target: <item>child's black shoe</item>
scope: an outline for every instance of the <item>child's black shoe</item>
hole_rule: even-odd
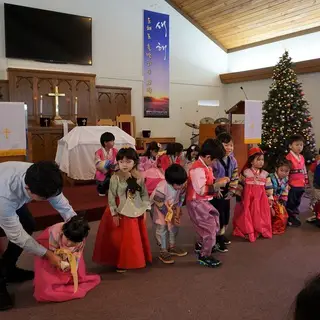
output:
[[[288,221],[288,226],[293,227],[299,227],[301,226],[301,222],[298,216],[289,216]]]
[[[199,255],[198,260],[199,264],[207,267],[214,268],[218,267],[223,263],[217,259],[216,259],[212,256],[206,256],[208,257],[203,256],[203,257]]]

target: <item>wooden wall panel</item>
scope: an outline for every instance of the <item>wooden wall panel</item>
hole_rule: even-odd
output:
[[[5,101],[9,101],[9,84],[7,80],[0,80],[0,101],[4,102]]]
[[[96,123],[95,106],[96,102],[95,85],[95,74],[70,73],[49,71],[8,68],[9,88],[9,93],[10,101],[23,101],[27,103],[28,109],[29,120],[35,120],[39,118],[39,108],[40,96],[43,95],[44,99],[43,110],[44,116],[53,117],[55,113],[55,105],[53,97],[48,97],[47,94],[54,91],[55,86],[59,86],[59,93],[65,93],[66,97],[59,97],[59,107],[61,116],[65,119],[69,119],[74,120],[74,107],[75,97],[78,97],[78,116],[87,117],[89,123]]]
[[[131,88],[120,87],[96,86],[97,104],[97,119],[111,119],[115,121],[117,116],[120,114],[131,114]]]

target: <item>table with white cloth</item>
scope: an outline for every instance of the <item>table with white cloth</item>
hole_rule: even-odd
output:
[[[101,135],[105,132],[111,132],[115,137],[115,148],[119,149],[123,147],[131,147],[135,148],[135,139],[117,126],[81,126],[73,128],[68,134],[58,141],[58,146],[55,160],[59,166],[61,171],[65,173],[69,178],[77,180],[90,180],[94,179],[96,170],[94,161],[95,157],[95,152],[101,147],[100,140]]]

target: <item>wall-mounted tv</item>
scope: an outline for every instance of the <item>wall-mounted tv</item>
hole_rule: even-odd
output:
[[[13,58],[39,61],[53,63],[63,63],[87,65],[92,65],[92,18],[32,8],[28,7],[9,4],[4,4],[5,20],[5,45],[7,58]]]

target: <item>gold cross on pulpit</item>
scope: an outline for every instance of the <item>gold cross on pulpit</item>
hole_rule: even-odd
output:
[[[9,134],[12,132],[7,128],[6,128],[1,132],[4,134],[6,139],[10,138],[9,137]]]
[[[53,93],[48,93],[48,96],[53,97],[55,97],[55,115],[54,120],[60,120],[62,119],[59,114],[59,97],[61,97],[65,96],[65,93],[59,93],[59,91],[58,86],[55,86],[55,92]]]

